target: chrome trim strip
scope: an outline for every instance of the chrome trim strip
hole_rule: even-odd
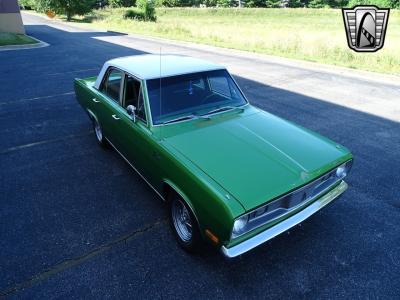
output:
[[[340,195],[348,188],[347,182],[342,181],[339,185],[304,209],[294,215],[279,223],[253,237],[248,239],[237,245],[227,249],[224,245],[220,248],[223,255],[229,258],[232,258],[242,254],[256,247],[282,233],[288,230],[298,224],[302,222],[315,213],[321,209]]]
[[[241,88],[240,87],[239,85],[232,75],[228,70],[227,68],[226,70],[236,86],[239,90],[242,95],[247,102],[247,104],[251,104],[250,103],[248,99]]]
[[[114,148],[117,153],[121,155],[121,156],[140,176],[156,193],[163,201],[166,201],[164,197],[154,188],[151,184],[129,161],[112,143],[106,136],[105,138],[110,145]]]

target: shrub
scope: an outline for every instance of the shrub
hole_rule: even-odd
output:
[[[282,4],[281,0],[266,0],[265,3],[266,7],[271,8],[278,8],[282,6]]]
[[[21,6],[25,9],[29,10],[34,9],[36,8],[36,4],[34,0],[20,0],[18,1],[20,6]]]
[[[202,1],[194,0],[158,0],[157,3],[158,6],[173,7],[189,7],[198,5]],[[216,0],[214,0],[212,1],[216,3]]]
[[[135,20],[152,21],[156,21],[156,13],[154,3],[154,1],[142,0],[138,0],[137,3],[137,8],[127,10],[124,14],[124,18],[134,19]]]
[[[145,20],[145,16],[144,12],[138,9],[130,9],[126,11],[124,15],[124,18],[127,18],[137,20]]]
[[[144,12],[144,20],[147,21],[156,21],[156,15],[155,4],[155,0],[138,0],[137,3],[137,7]]]

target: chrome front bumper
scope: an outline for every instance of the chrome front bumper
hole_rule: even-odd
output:
[[[248,239],[239,244],[229,248],[222,246],[220,251],[227,257],[232,258],[242,254],[256,247],[282,233],[300,223],[321,209],[340,195],[346,190],[348,186],[343,180],[339,185],[305,208],[294,215],[288,218],[266,230],[253,237]]]

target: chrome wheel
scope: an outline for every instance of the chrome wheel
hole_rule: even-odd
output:
[[[102,132],[101,128],[99,124],[96,120],[93,120],[93,124],[97,140],[100,142],[104,141],[103,140]]]
[[[192,229],[193,223],[189,212],[184,203],[179,199],[175,199],[172,204],[172,209],[171,211],[173,224],[176,231],[179,237],[183,242],[187,243],[192,240]]]

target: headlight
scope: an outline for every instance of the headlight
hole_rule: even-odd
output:
[[[349,161],[343,164],[336,169],[336,177],[340,179],[342,179],[347,176],[347,175],[351,168],[352,164],[352,160]]]
[[[339,178],[344,178],[347,174],[347,170],[345,165],[342,165],[338,167],[336,171],[336,176]]]
[[[234,221],[234,223],[232,233],[232,237],[236,237],[242,234],[245,230],[246,226],[248,223],[248,216],[247,214],[245,215],[240,217]]]

